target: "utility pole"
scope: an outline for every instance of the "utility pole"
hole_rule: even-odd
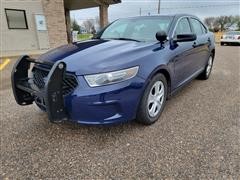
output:
[[[141,17],[142,11],[141,7],[139,12],[140,14]]]
[[[158,5],[158,14],[160,14],[160,8],[161,0],[159,0]]]

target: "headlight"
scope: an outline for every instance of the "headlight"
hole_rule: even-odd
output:
[[[138,72],[139,67],[137,66],[131,68],[117,71],[105,73],[90,75],[88,75],[84,76],[90,87],[95,87],[100,86],[107,85],[124,81],[132,78],[135,77]]]

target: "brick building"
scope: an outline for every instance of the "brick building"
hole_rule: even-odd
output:
[[[65,44],[71,41],[70,11],[75,10],[88,8],[95,7],[99,7],[100,23],[102,27],[106,25],[108,21],[108,9],[109,5],[119,3],[122,1],[120,0],[1,0],[0,5],[0,49],[2,52],[7,51],[35,50],[54,48],[60,45]]]

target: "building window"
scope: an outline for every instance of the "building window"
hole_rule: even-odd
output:
[[[8,28],[11,29],[28,29],[28,26],[26,16],[25,10],[11,9],[5,9],[6,16],[7,20]]]

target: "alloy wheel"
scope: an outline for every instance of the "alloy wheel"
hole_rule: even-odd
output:
[[[156,117],[161,110],[165,95],[164,85],[162,81],[156,81],[152,87],[148,96],[148,100],[147,107],[148,113],[150,117]]]
[[[206,70],[206,73],[207,77],[210,75],[213,64],[213,60],[212,56],[210,56],[208,62]]]

